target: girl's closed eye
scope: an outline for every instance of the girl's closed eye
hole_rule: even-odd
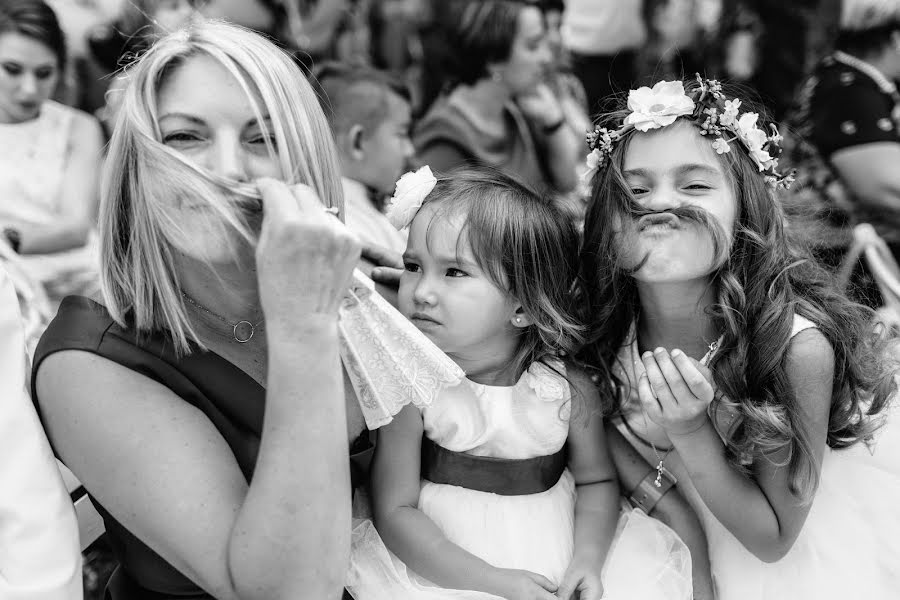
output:
[[[692,191],[706,191],[714,188],[710,185],[705,183],[699,182],[694,182],[684,186],[684,189]]]
[[[14,76],[18,75],[22,73],[22,69],[19,65],[6,63],[3,66],[4,69],[9,75]]]

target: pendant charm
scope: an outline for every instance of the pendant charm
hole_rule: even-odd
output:
[[[248,321],[242,320],[235,324],[233,328],[233,336],[235,340],[240,343],[247,343],[253,338],[254,332],[254,325]]]
[[[662,484],[662,480],[664,469],[663,462],[661,459],[656,468],[657,474],[656,478],[654,482],[655,486],[659,488]]]

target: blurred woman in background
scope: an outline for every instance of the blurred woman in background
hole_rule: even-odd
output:
[[[468,163],[481,163],[499,168],[538,187],[564,193],[574,189],[577,182],[576,166],[583,132],[582,123],[571,123],[563,104],[547,81],[553,58],[547,39],[543,16],[539,8],[510,0],[456,2],[449,11],[447,38],[449,48],[445,58],[452,61],[447,65],[447,74],[451,84],[448,91],[436,101],[417,126],[413,138],[422,162],[440,172]]]
[[[71,293],[93,293],[97,288],[96,249],[93,234],[98,196],[97,179],[102,143],[101,130],[96,120],[84,113],[50,100],[66,63],[66,43],[55,14],[43,0],[5,0],[0,6],[0,199],[0,224],[3,232],[2,241],[13,251],[5,255],[16,260],[25,272],[43,285],[52,301]]]

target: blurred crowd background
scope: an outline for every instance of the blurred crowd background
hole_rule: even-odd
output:
[[[747,98],[760,101],[781,127],[787,150],[782,160],[797,169],[797,185],[783,195],[789,223],[858,298],[879,309],[896,307],[893,258],[900,247],[900,101],[895,82],[900,74],[900,2],[893,0],[249,0],[47,0],[65,35],[59,36],[32,0],[0,0],[0,224],[4,229],[0,255],[17,284],[31,342],[35,341],[63,295],[97,293],[95,225],[103,147],[113,131],[130,63],[156,39],[201,17],[226,19],[274,38],[313,78],[333,127],[344,170],[348,223],[367,242],[402,251],[405,240],[385,222],[380,210],[402,172],[424,163],[439,171],[473,160],[493,164],[548,190],[578,213],[589,200],[578,178],[587,150],[583,138],[597,111],[639,85],[699,74],[746,84]],[[86,590],[101,591],[106,573],[102,548],[86,560]],[[869,249],[885,260],[881,268],[856,268]]]

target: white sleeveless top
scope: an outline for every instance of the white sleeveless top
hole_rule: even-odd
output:
[[[40,114],[37,118],[27,122],[12,124],[0,124],[0,199],[0,225],[18,227],[25,225],[47,225],[53,223],[60,211],[60,205],[63,175],[70,155],[75,118],[80,116],[77,110],[53,101],[46,101],[42,106]]]

